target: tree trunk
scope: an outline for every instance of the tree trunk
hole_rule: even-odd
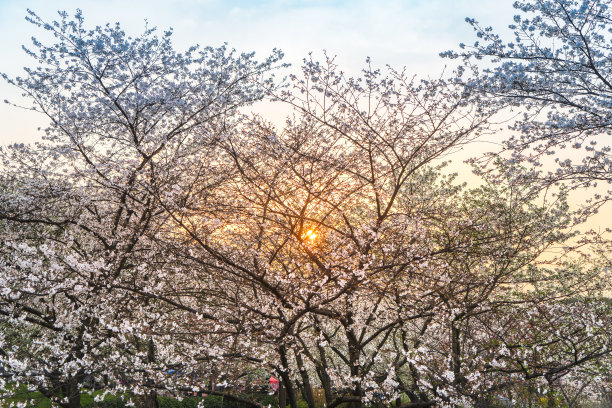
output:
[[[545,378],[546,378],[548,384],[547,399],[547,407],[549,408],[553,408],[557,406],[556,402],[554,386],[553,380],[550,378],[546,376]]]
[[[78,380],[72,377],[65,382],[61,385],[63,400],[59,405],[63,408],[81,408],[80,395],[80,390]]]
[[[319,350],[320,360],[320,366],[316,366],[316,370],[319,378],[323,389],[326,403],[326,407],[327,406],[331,405],[336,396],[332,388],[331,383],[331,379],[327,371],[327,360],[325,350],[323,347],[317,344]]]
[[[291,408],[297,408],[297,396],[295,388],[294,388],[289,375],[289,366],[287,356],[287,351],[285,345],[280,345],[278,349],[282,367],[283,369],[279,374],[279,392],[281,386],[284,386],[287,398],[288,397]],[[280,397],[280,391],[279,394]]]
[[[143,395],[136,398],[136,408],[159,408],[159,405],[157,397],[157,393],[155,390],[151,390]]]
[[[475,408],[487,408],[492,407],[489,398],[484,397],[486,398],[481,398],[476,401],[474,405]]]
[[[361,387],[358,387],[358,388],[354,394],[354,396],[359,398],[359,400],[351,402],[350,405],[351,408],[362,408],[363,403],[361,397]]]
[[[157,391],[153,387],[155,382],[151,379],[146,379],[144,386],[150,389],[144,393],[145,394],[136,398],[136,406],[139,408],[159,408],[159,405],[157,397]],[[153,338],[149,338],[147,346],[147,363],[155,363],[155,346]]]
[[[315,408],[314,399],[310,379],[307,370],[304,366],[302,358],[300,354],[296,352],[295,356],[297,364],[302,380],[302,387],[301,392],[303,397],[309,408]]]
[[[321,383],[324,392],[325,402],[326,406],[330,406],[334,400],[336,396],[333,390],[330,377],[327,372],[328,366],[327,359],[326,350],[319,342],[315,342],[319,353],[319,359],[314,361],[316,366],[315,369]],[[314,321],[315,322],[314,326],[317,336],[322,336],[322,331],[320,327],[319,321],[315,316]]]
[[[359,359],[362,348],[357,336],[350,327],[353,324],[352,313],[348,312],[347,315],[347,325],[344,327],[348,342],[348,352],[350,373],[352,378],[361,379],[361,368],[359,363]],[[350,408],[362,408],[362,401],[363,391],[361,387],[361,383],[358,382],[353,386],[352,395],[359,398],[359,400],[350,403]]]
[[[285,400],[288,399],[289,401],[289,405],[293,408],[297,408],[297,395],[296,391],[291,382],[291,379],[287,371],[280,373],[279,386],[279,397],[280,395],[280,388],[284,389],[285,395]]]
[[[285,385],[284,387],[284,382],[281,378],[279,381],[278,399],[279,397],[279,408],[286,408],[286,399],[287,395]]]

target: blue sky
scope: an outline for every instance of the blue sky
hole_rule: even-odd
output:
[[[35,27],[25,21],[26,8],[30,8],[46,20],[55,19],[57,10],[72,12],[77,8],[82,9],[87,25],[98,25],[119,21],[128,33],[137,34],[143,30],[145,18],[160,29],[174,28],[174,44],[180,49],[196,43],[215,46],[225,42],[240,51],[255,51],[263,57],[275,47],[282,49],[286,53],[285,61],[297,66],[310,50],[319,54],[324,48],[330,55],[337,55],[337,61],[342,69],[349,72],[358,72],[366,57],[370,56],[376,66],[390,65],[396,68],[407,67],[408,72],[437,76],[448,61],[439,58],[438,53],[474,39],[471,29],[463,20],[469,15],[501,29],[511,22],[513,13],[512,0],[393,0],[389,1],[331,0],[266,0],[262,1],[180,0],[161,2],[141,0],[74,1],[70,0],[0,0],[0,71],[12,76],[21,74],[23,66],[33,63],[21,52],[21,44],[30,44],[30,37],[37,34]],[[22,111],[0,103],[0,144],[35,140],[38,133],[36,128],[45,124],[43,119],[32,113]],[[6,99],[19,100],[19,93],[2,82],[0,86],[0,101]]]

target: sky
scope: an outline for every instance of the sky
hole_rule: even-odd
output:
[[[20,48],[31,43],[31,37],[39,35],[41,31],[25,20],[26,9],[31,9],[46,21],[56,20],[58,9],[73,14],[78,7],[82,10],[87,26],[119,22],[128,34],[137,35],[144,31],[145,21],[161,30],[173,28],[173,43],[180,51],[192,45],[217,46],[225,43],[239,51],[254,51],[262,59],[277,47],[285,53],[284,61],[291,64],[296,71],[309,52],[321,56],[323,50],[336,57],[336,61],[344,72],[356,73],[363,67],[366,57],[371,57],[373,65],[383,67],[388,64],[397,69],[406,67],[407,72],[422,76],[438,77],[449,62],[439,57],[440,52],[457,48],[459,43],[471,43],[476,39],[472,29],[465,21],[466,17],[474,18],[484,25],[492,25],[497,32],[505,32],[515,12],[512,6],[513,0],[229,0],[176,0],[163,2],[151,0],[51,0],[0,0],[0,72],[13,77],[23,73],[23,67],[34,63]],[[0,145],[38,141],[48,121],[38,114],[2,103],[5,99],[20,103],[20,92],[0,80]],[[465,158],[496,147],[486,143],[468,145],[470,150],[462,153]],[[591,225],[607,227],[612,210],[608,210],[593,219]],[[469,168],[460,164],[462,160],[460,155],[454,162],[462,176],[469,177]],[[490,140],[496,142],[505,136],[503,131]],[[262,110],[268,119],[276,113]]]
[[[284,62],[291,63],[295,70],[310,51],[319,56],[325,49],[329,55],[335,55],[340,68],[347,72],[358,72],[367,57],[371,57],[374,65],[383,67],[388,64],[397,69],[406,67],[408,72],[420,75],[438,76],[448,62],[438,56],[439,52],[456,48],[460,42],[472,42],[475,37],[465,18],[470,17],[501,30],[513,21],[512,0],[404,0],[376,1],[344,0],[232,0],[177,0],[161,2],[138,0],[77,1],[65,0],[0,0],[0,67],[0,71],[12,77],[22,74],[24,67],[35,63],[22,51],[21,46],[31,44],[31,37],[39,35],[40,31],[25,20],[26,9],[31,9],[46,21],[57,19],[57,10],[64,10],[71,14],[78,8],[82,9],[86,24],[92,26],[119,22],[128,34],[136,35],[143,31],[145,21],[161,30],[173,27],[175,48],[184,49],[193,44],[216,46],[226,43],[239,51],[254,51],[263,59],[274,48],[280,48],[285,54]],[[37,114],[2,103],[5,99],[19,103],[21,93],[0,79],[0,144],[36,141],[42,133],[36,129],[46,126],[46,120]]]

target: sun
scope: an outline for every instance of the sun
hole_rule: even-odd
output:
[[[304,235],[304,239],[311,240],[309,241],[314,242],[316,239],[318,235],[314,229],[309,229],[311,230],[306,231]]]

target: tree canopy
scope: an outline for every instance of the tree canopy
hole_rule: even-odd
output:
[[[466,85],[488,96],[491,103],[524,108],[512,126],[516,133],[505,142],[506,147],[514,152],[513,159],[519,162],[527,162],[541,166],[547,155],[555,158],[556,168],[545,167],[539,177],[548,183],[568,180],[570,185],[587,186],[610,183],[610,149],[608,138],[612,125],[610,98],[612,92],[610,62],[612,55],[610,47],[611,35],[610,21],[612,12],[609,0],[557,0],[547,1],[536,0],[532,1],[516,1],[513,7],[518,11],[509,27],[513,32],[513,38],[507,38],[491,27],[484,26],[472,18],[465,19],[474,29],[478,40],[471,45],[461,44],[459,50],[446,52],[441,55],[462,60],[462,69],[473,74],[466,78]],[[609,192],[605,193],[599,188],[596,202],[609,201]],[[576,149],[568,153],[563,149]]]
[[[168,31],[160,37],[149,27],[138,37],[128,37],[118,25],[87,29],[80,11],[48,24],[31,11],[27,19],[56,38],[49,46],[35,39],[29,53],[38,63],[22,77],[4,79],[23,90],[35,110],[50,118],[43,142],[3,147],[0,153],[0,367],[7,373],[6,392],[19,384],[42,393],[60,407],[80,408],[80,395],[96,383],[111,392],[136,394],[138,406],[156,407],[158,392],[217,394],[249,406],[262,406],[252,397],[235,393],[249,388],[255,373],[277,376],[292,408],[302,401],[315,408],[314,389],[321,389],[327,406],[374,404],[410,407],[441,406],[478,406],[543,396],[571,401],[605,384],[612,343],[607,270],[596,263],[580,264],[556,255],[575,234],[564,188],[555,197],[543,197],[528,181],[528,170],[499,160],[478,186],[468,187],[447,171],[447,158],[491,128],[490,120],[502,107],[459,77],[421,80],[391,68],[377,70],[369,61],[359,77],[346,76],[331,58],[306,58],[299,74],[290,75],[284,83],[273,78],[283,53],[276,51],[259,63],[253,53],[239,53],[224,46],[175,51]],[[240,109],[263,98],[293,109],[284,126],[276,125]]]

